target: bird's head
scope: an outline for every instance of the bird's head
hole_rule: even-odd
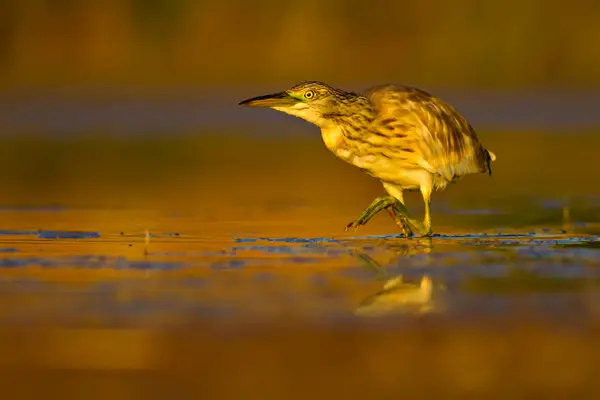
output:
[[[238,104],[251,107],[266,107],[298,117],[303,119],[322,128],[328,127],[331,123],[330,115],[339,112],[340,103],[355,95],[334,88],[324,83],[315,81],[307,81],[294,86],[287,90],[280,92],[256,97],[245,100]]]

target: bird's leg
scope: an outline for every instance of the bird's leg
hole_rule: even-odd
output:
[[[398,211],[396,204],[392,207],[388,207],[387,210],[390,216],[394,221],[399,228],[401,229],[403,234],[407,237],[414,236],[411,228],[410,227],[410,223],[407,219],[405,215]]]
[[[421,186],[421,191],[423,198],[425,206],[425,213],[424,220],[422,224],[416,221],[411,220],[411,222],[418,230],[422,237],[430,237],[432,234],[431,212],[430,208],[431,198],[431,188],[425,186]]]
[[[365,224],[378,213],[382,210],[394,205],[397,203],[397,199],[391,196],[385,196],[381,197],[378,197],[362,212],[358,218],[346,225],[346,231],[350,228],[356,228],[361,225]]]
[[[399,200],[394,208],[397,214],[399,214],[403,224],[409,227],[414,231],[418,232],[422,237],[428,237],[432,235],[431,226],[430,199],[432,191],[432,181],[423,181],[419,187],[425,203],[425,218],[423,223],[422,223],[411,218],[409,213],[403,202],[403,193],[400,187],[387,183],[383,183],[384,187],[389,194],[395,197]]]
[[[397,226],[402,230],[403,234],[408,237],[413,235],[413,231],[410,225],[412,223],[407,216],[407,212],[406,208],[400,200],[392,196],[377,197],[361,214],[358,218],[353,221],[346,226],[346,231],[350,228],[356,228],[361,225],[365,224],[379,212],[384,209],[387,209],[389,214],[394,220]]]
[[[384,280],[388,278],[386,269],[380,265],[380,264],[367,254],[360,251],[352,251],[351,254],[358,258],[359,262],[361,263],[363,267],[373,270],[376,274],[377,278]]]
[[[397,202],[394,207],[394,210],[396,214],[396,221],[399,221],[407,227],[411,234],[416,231],[422,234],[424,229],[421,223],[411,218],[407,208],[402,202],[398,201]]]
[[[411,237],[413,234],[412,230],[409,225],[407,218],[403,213],[398,210],[398,205],[396,204],[392,207],[387,208],[388,213],[392,218],[397,226],[401,229],[403,234],[407,237]],[[404,200],[403,191],[396,188],[390,194],[396,198],[397,202],[401,204],[405,208],[404,204]],[[386,186],[384,183],[384,189]]]
[[[432,235],[432,221],[430,207],[430,198],[428,197],[425,201],[425,213],[424,228],[426,229],[426,233],[422,235],[427,237]]]
[[[397,226],[401,228],[404,234],[408,237],[412,236],[415,226],[409,215],[409,213],[404,203],[403,191],[401,187],[387,182],[382,182],[385,190],[397,200],[392,210],[388,210],[389,214],[394,220]]]
[[[424,224],[410,217],[408,210],[404,204],[399,199],[393,208],[394,214],[394,218],[399,226],[404,226],[404,230],[406,235],[411,237],[414,231],[418,232],[423,237],[427,237],[431,236],[431,224],[430,201],[431,190],[421,189],[425,203],[425,217]]]

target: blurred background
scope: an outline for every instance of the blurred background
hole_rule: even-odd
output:
[[[70,202],[101,205],[106,196],[118,197],[111,205],[135,203],[150,197],[147,192],[137,196],[117,190],[118,180],[142,189],[143,183],[180,182],[203,197],[211,197],[191,182],[218,185],[230,169],[230,179],[252,167],[269,169],[261,174],[283,184],[274,165],[268,166],[257,149],[296,164],[280,172],[289,175],[300,167],[321,171],[332,168],[367,188],[362,202],[381,188],[324,151],[317,129],[299,120],[268,110],[250,110],[236,106],[241,99],[281,90],[304,80],[321,80],[352,91],[387,82],[399,82],[427,89],[455,105],[472,122],[485,144],[498,155],[499,179],[527,179],[513,189],[538,187],[541,172],[529,171],[529,178],[523,178],[522,162],[545,162],[556,157],[550,148],[565,150],[571,141],[547,143],[544,135],[559,132],[573,135],[592,132],[600,122],[597,66],[600,60],[599,2],[576,0],[568,4],[554,0],[446,1],[361,2],[336,0],[291,2],[214,0],[4,0],[0,6],[0,131],[1,149],[0,168],[13,171],[6,179],[7,190],[0,194],[0,203]],[[277,146],[292,136],[305,144],[292,154]],[[566,165],[548,164],[556,177],[567,180],[574,174]],[[573,143],[570,156],[577,157],[577,163],[592,161],[576,154],[594,148]],[[239,157],[250,145],[256,152]],[[298,182],[304,177],[315,175],[301,171]],[[242,187],[255,185],[239,178]],[[300,183],[297,193],[308,191]]]
[[[275,111],[238,107],[240,100],[281,90],[305,80],[320,80],[347,90],[360,90],[389,81],[417,86],[450,101],[473,124],[483,144],[497,155],[492,176],[472,176],[433,197],[434,231],[451,234],[511,229],[523,233],[561,229],[562,234],[599,234],[597,159],[600,146],[600,3],[596,0],[464,0],[372,1],[336,0],[1,0],[0,5],[0,254],[0,383],[27,397],[71,396],[107,398],[93,386],[109,391],[111,399],[186,397],[195,392],[209,398],[306,398],[319,388],[325,396],[351,398],[379,393],[395,398],[398,387],[414,395],[431,389],[440,395],[484,393],[513,398],[520,388],[534,394],[588,394],[598,389],[593,371],[599,352],[590,329],[563,333],[564,319],[551,326],[519,311],[528,300],[508,295],[516,303],[488,302],[491,311],[502,309],[507,320],[496,325],[476,318],[464,325],[445,319],[401,325],[368,322],[350,334],[346,320],[330,322],[382,286],[370,278],[356,278],[357,258],[337,258],[326,252],[308,262],[284,245],[282,254],[254,249],[239,256],[225,251],[247,236],[280,237],[338,237],[347,223],[384,190],[379,183],[325,150],[317,127]],[[538,272],[551,265],[558,280],[571,273],[584,281],[598,270],[597,235],[595,244],[558,253],[545,242],[533,251],[484,249],[484,245],[467,250],[453,242],[427,248],[439,257],[408,259],[408,255],[427,252],[411,242],[368,244],[395,254],[397,263],[416,274],[425,269],[459,280],[495,266],[502,272],[522,267]],[[83,240],[41,240],[38,231],[84,231]],[[361,229],[360,234],[397,232],[383,214]],[[409,194],[407,206],[419,216],[423,209],[419,194]],[[315,317],[323,303],[332,308],[324,322]],[[572,302],[598,310],[592,296]],[[238,311],[224,315],[212,308],[217,303]],[[582,316],[572,326],[598,321]],[[454,275],[449,266],[472,268]],[[552,314],[557,302],[540,305]],[[535,284],[527,293],[538,295]]]
[[[0,54],[3,87],[11,88],[61,86],[145,87],[155,89],[172,87],[187,88],[193,86],[220,91],[241,85],[284,85],[311,77],[338,83],[361,83],[400,80],[427,86],[479,89],[522,90],[560,88],[588,89],[600,83],[596,67],[600,61],[600,51],[595,44],[600,35],[597,18],[600,7],[596,1],[576,0],[566,5],[558,0],[492,1],[459,0],[451,3],[433,0],[396,2],[374,1],[366,5],[361,1],[342,0],[287,2],[259,0],[253,2],[209,0],[5,0],[2,4]]]
[[[2,134],[30,129],[69,131],[79,128],[159,131],[199,129],[210,123],[220,126],[253,118],[234,107],[240,96],[287,87],[304,80],[314,79],[355,90],[384,82],[399,82],[427,88],[456,102],[475,122],[500,125],[545,125],[568,122],[583,125],[598,122],[594,107],[598,100],[600,49],[595,44],[600,36],[600,28],[596,22],[600,7],[594,0],[576,0],[567,7],[560,0],[490,1],[461,0],[450,2],[432,0],[394,2],[375,0],[367,6],[361,1],[345,0],[286,2],[259,0],[253,2],[209,0],[5,0],[0,7],[0,84],[3,104]]]

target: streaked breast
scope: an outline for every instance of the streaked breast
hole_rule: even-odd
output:
[[[332,128],[322,128],[321,133],[323,141],[326,147],[338,157],[344,160],[348,161],[352,156],[351,152],[348,148],[347,144],[346,139],[341,128],[339,127],[334,127]]]

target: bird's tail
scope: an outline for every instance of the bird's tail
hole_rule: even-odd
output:
[[[484,149],[485,154],[486,158],[486,164],[489,175],[490,177],[492,174],[491,163],[496,160],[496,155],[486,149]]]

